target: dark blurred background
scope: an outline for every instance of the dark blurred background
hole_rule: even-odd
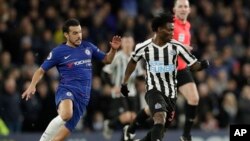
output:
[[[142,42],[153,35],[150,29],[150,19],[155,15],[164,10],[172,9],[173,4],[172,0],[0,0],[0,118],[5,124],[11,133],[36,132],[42,132],[46,127],[52,118],[57,115],[54,99],[54,95],[58,82],[58,74],[55,69],[51,69],[37,87],[37,92],[35,96],[27,102],[20,98],[21,94],[27,87],[35,70],[39,67],[50,51],[64,40],[61,28],[64,21],[69,18],[77,18],[81,22],[83,35],[84,39],[92,42],[105,52],[109,50],[109,42],[114,34],[122,35],[127,32],[133,33],[136,43]],[[191,12],[189,16],[189,20],[192,26],[191,28],[192,38],[191,44],[194,48],[193,54],[200,59],[205,58],[211,60],[211,66],[208,70],[199,72],[194,74],[200,96],[200,100],[198,114],[195,124],[195,128],[207,131],[214,131],[227,128],[230,124],[235,123],[248,124],[250,117],[250,15],[250,0],[190,0]],[[112,103],[112,90],[110,84],[105,82],[101,76],[103,63],[93,62],[93,84],[91,100],[85,116],[79,123],[76,130],[81,132],[84,131],[94,132],[101,131],[103,127],[103,121],[112,117],[111,109],[119,107],[119,103]],[[176,119],[171,127],[173,129],[182,129],[184,120],[185,100],[180,96],[178,100],[177,113]],[[138,106],[133,110],[137,111],[143,107],[140,101],[136,101]],[[138,82],[136,86],[139,92],[144,83]],[[2,123],[0,128],[4,128]]]

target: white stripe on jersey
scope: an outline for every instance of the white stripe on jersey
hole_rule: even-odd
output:
[[[160,73],[161,78],[163,81],[164,86],[166,90],[165,89],[165,94],[168,98],[169,94],[169,89],[167,81],[165,75],[165,73]],[[164,50],[163,49],[165,48],[162,47],[160,48],[159,49],[159,60],[164,62]]]

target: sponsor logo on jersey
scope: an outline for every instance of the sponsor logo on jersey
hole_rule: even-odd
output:
[[[80,65],[88,63],[91,63],[91,60],[89,59],[85,59],[87,60],[83,60],[74,62],[74,65],[77,65],[75,66]]]
[[[68,63],[66,64],[68,68],[73,68],[71,67],[81,65],[85,64],[87,66],[92,66],[91,61],[91,59],[85,59],[87,60],[82,60]]]
[[[164,62],[162,61],[151,61],[149,62],[150,68],[150,72],[157,73],[164,73],[169,72],[169,73],[174,71],[175,69],[175,65],[172,64],[168,65],[164,65]]]

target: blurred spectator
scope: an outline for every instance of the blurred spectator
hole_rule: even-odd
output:
[[[3,76],[6,76],[12,68],[13,66],[12,62],[11,61],[11,54],[9,52],[5,51],[3,52],[1,52],[0,57],[0,71],[2,72]]]
[[[225,93],[222,99],[222,104],[220,108],[221,108],[218,116],[220,123],[219,121],[219,126],[223,128],[228,127],[230,123],[231,124],[237,123],[236,122],[236,118],[238,110],[238,103],[234,93],[228,92],[229,93]]]
[[[23,118],[24,116],[22,130],[24,132],[31,132],[38,131],[37,125],[40,114],[41,108],[42,106],[37,96],[37,95],[33,97],[28,101],[23,101],[22,99],[22,104]],[[25,81],[23,85],[23,87],[22,91],[26,89],[29,85],[30,82],[29,81]],[[41,128],[40,130],[42,130]]]
[[[16,83],[15,79],[11,78],[7,78],[4,82],[3,94],[0,94],[0,115],[6,124],[10,131],[10,132],[15,133],[21,132],[23,116],[22,115],[21,106],[20,108],[20,103],[21,97],[20,99],[20,94],[16,89]]]
[[[21,69],[22,71],[22,76],[24,80],[31,80],[33,75],[36,70],[37,68],[38,70],[38,66],[35,61],[35,57],[32,51],[28,51],[24,53],[24,62]]]
[[[49,88],[47,83],[45,81],[41,81],[37,86],[37,91],[38,95],[37,96],[38,101],[41,106],[41,108],[39,112],[39,114],[36,125],[33,126],[36,126],[37,130],[38,131],[42,132],[47,126],[51,120],[52,119],[57,115],[56,107],[54,103],[55,99],[53,94],[54,94]]]
[[[243,124],[249,124],[250,114],[250,107],[249,109],[250,103],[250,87],[249,85],[245,85],[242,90],[241,93],[238,104],[239,106],[238,112],[239,118],[239,119],[238,123]]]

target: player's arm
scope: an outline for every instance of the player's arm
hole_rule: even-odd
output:
[[[47,58],[43,63],[40,68],[37,69],[34,74],[32,78],[32,80],[29,86],[26,90],[22,95],[22,99],[26,98],[25,99],[27,100],[31,98],[31,96],[33,96],[35,94],[36,88],[37,83],[41,80],[44,75],[45,72],[54,66],[59,63],[58,54],[58,52],[54,50],[59,49],[57,48],[56,48],[52,50],[49,54]]]
[[[180,45],[179,46],[180,55],[183,59],[188,65],[189,66],[191,71],[199,71],[205,69],[209,66],[209,62],[208,60],[198,61],[196,57],[189,52],[184,46]]]
[[[117,49],[119,49],[121,45],[121,37],[119,36],[114,36],[112,39],[111,43],[110,41],[111,48],[109,52],[108,52],[103,60],[103,63],[108,64],[112,63],[112,59],[113,60],[115,55],[117,51]]]
[[[193,71],[200,71],[204,69],[208,68],[209,64],[209,61],[207,60],[203,60],[201,61],[197,61],[192,65],[190,66],[190,70]]]
[[[136,67],[137,62],[136,62],[131,58],[126,68],[125,72],[124,81],[123,79],[123,84],[127,84],[129,79],[129,78],[135,69]]]
[[[129,79],[134,70],[135,70],[137,62],[135,61],[131,58],[126,68],[125,73],[124,79],[121,86],[121,90],[120,90],[122,95],[126,97],[128,96],[129,91],[127,85]]]
[[[129,61],[125,71],[125,75],[121,86],[121,91],[122,95],[126,96],[127,97],[129,92],[127,86],[128,81],[131,75],[135,69],[138,61],[142,58],[142,54],[144,53],[144,49],[142,48],[146,47],[147,43],[148,45],[150,41],[151,43],[151,39],[149,40],[148,40],[140,44],[137,44],[134,51],[132,52],[131,56],[130,61]]]
[[[40,68],[36,70],[32,78],[32,80],[29,86],[26,91],[22,94],[22,99],[26,98],[24,99],[27,100],[31,98],[31,96],[35,94],[36,88],[37,83],[40,81],[43,76],[45,72],[41,67]]]

